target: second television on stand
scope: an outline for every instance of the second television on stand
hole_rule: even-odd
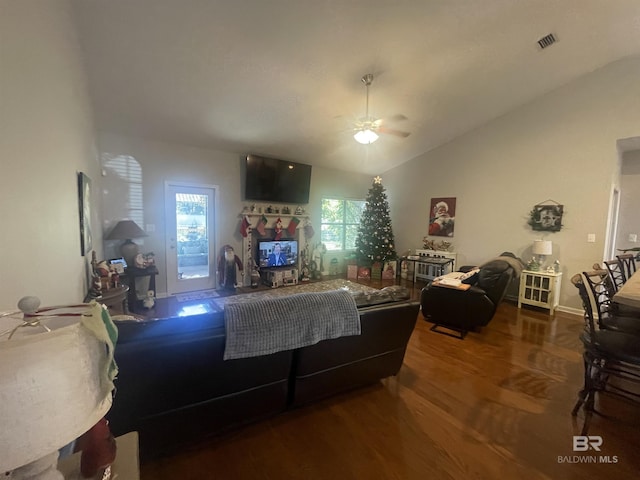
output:
[[[272,240],[268,241],[260,241],[258,247],[258,256],[260,268],[272,268],[297,266],[298,260],[298,242],[295,240]]]

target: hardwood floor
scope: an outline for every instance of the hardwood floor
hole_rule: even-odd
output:
[[[598,404],[602,411],[616,414],[617,419],[594,415],[589,434],[602,436],[601,451],[577,452],[572,451],[573,435],[579,435],[582,413],[575,422],[570,412],[582,383],[583,370],[579,335],[583,321],[575,316],[557,312],[555,316],[503,302],[492,322],[478,333],[470,333],[462,340],[431,332],[429,323],[420,317],[408,346],[404,364],[397,377],[259,422],[210,440],[180,454],[141,463],[142,480],[195,479],[435,479],[595,479],[599,478],[636,479],[640,470],[640,413],[638,409],[609,398],[602,399]],[[612,463],[601,463],[601,456],[608,456]]]

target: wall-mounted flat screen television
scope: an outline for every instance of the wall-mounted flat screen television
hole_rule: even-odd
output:
[[[298,242],[294,240],[272,240],[268,241],[258,241],[258,253],[259,265],[261,268],[270,267],[284,267],[297,265],[298,251]]]
[[[304,164],[254,155],[247,155],[245,159],[245,199],[259,201],[279,203],[308,204],[309,196],[311,176],[311,165]]]

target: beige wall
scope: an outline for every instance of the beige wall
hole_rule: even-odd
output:
[[[68,5],[64,2],[32,2],[4,1],[0,13],[0,160],[3,169],[0,178],[0,216],[3,224],[0,234],[0,261],[3,280],[0,292],[0,310],[14,309],[21,296],[34,295],[40,297],[43,305],[81,302],[87,290],[86,259],[80,255],[79,219],[76,175],[79,170],[87,173],[93,181],[93,231],[95,248],[102,254],[101,229],[98,220],[100,180],[94,145],[92,120],[84,73]]]
[[[144,224],[155,224],[155,232],[143,239],[136,240],[142,252],[154,251],[160,273],[156,287],[160,296],[167,293],[165,247],[164,186],[166,181],[189,182],[200,184],[217,185],[219,189],[219,206],[218,238],[221,244],[231,244],[237,252],[241,251],[242,241],[239,231],[240,217],[243,207],[252,203],[242,199],[241,166],[242,154],[217,151],[105,133],[99,135],[99,152],[111,155],[129,155],[135,158],[142,166],[143,186]],[[311,242],[320,241],[320,201],[323,195],[364,199],[371,182],[370,176],[342,172],[313,166],[309,206],[305,206],[310,216],[316,233]],[[121,219],[124,209],[123,200],[110,193],[117,188],[105,188],[105,199],[103,205],[103,221],[105,233],[116,222]],[[117,255],[118,242],[106,242],[105,254],[109,259]],[[113,186],[117,179],[104,178],[105,186]]]
[[[542,237],[527,225],[528,214],[534,205],[551,199],[565,205],[564,226],[560,232],[543,235],[553,242],[553,259],[559,259],[564,274],[560,304],[565,307],[580,308],[578,297],[568,279],[575,273],[603,259],[610,198],[613,184],[618,182],[618,166],[617,139],[640,136],[640,96],[638,90],[640,58],[615,62],[508,114],[439,148],[424,154],[383,175],[389,194],[392,216],[399,249],[419,248],[423,237],[427,232],[429,198],[444,196],[457,197],[456,223],[453,247],[460,255],[460,264],[478,264],[504,251],[511,251],[529,261],[533,239]],[[587,243],[587,233],[596,233],[596,243]]]

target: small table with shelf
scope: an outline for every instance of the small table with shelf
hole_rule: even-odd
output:
[[[523,270],[520,277],[520,284],[518,300],[518,308],[521,308],[522,304],[526,304],[549,309],[550,314],[553,314],[559,302],[562,273],[558,272],[539,271]]]
[[[455,260],[452,258],[436,257],[420,255],[414,255],[410,256],[405,256],[398,259],[397,266],[396,276],[400,276],[402,262],[413,263],[413,268],[410,269],[413,283],[417,280],[428,281],[445,274],[447,270],[453,271]]]
[[[110,313],[115,314],[122,314],[126,315],[129,314],[128,305],[128,298],[129,286],[125,285],[114,287],[103,291],[101,297],[97,301],[108,307]]]
[[[156,292],[155,278],[159,271],[155,265],[151,265],[145,268],[127,267],[125,270],[124,274],[120,275],[120,280],[129,287],[128,294],[128,303],[130,311],[135,311],[138,300],[138,292],[136,290],[136,278],[149,277],[149,284],[148,289],[154,291],[154,297]],[[139,293],[143,294],[147,291]]]
[[[419,279],[420,280],[429,281],[436,277],[440,277],[446,273],[453,271],[455,261],[453,258],[421,256],[419,260],[416,261],[414,268],[414,282]]]

